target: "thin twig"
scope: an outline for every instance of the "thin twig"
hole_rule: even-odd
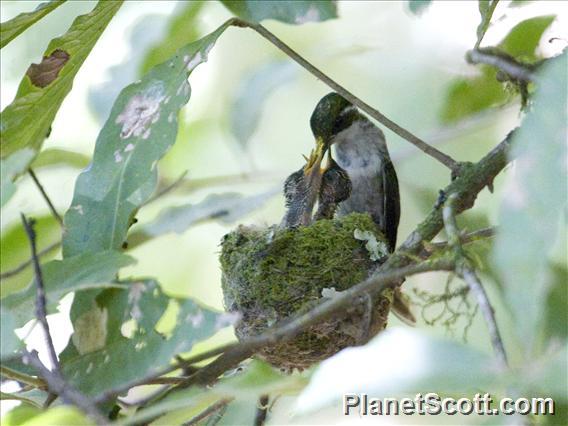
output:
[[[250,28],[259,34],[313,75],[377,121],[401,137],[414,145],[428,155],[434,158],[454,172],[458,171],[459,163],[449,156],[438,150],[407,130],[392,121],[379,111],[366,103],[314,66],[262,25],[248,22],[234,17],[231,21],[231,25],[241,27]]]
[[[46,385],[45,381],[40,378],[37,378],[20,372],[9,368],[3,365],[0,365],[0,375],[7,379],[12,380],[40,389],[45,389]]]
[[[106,424],[110,422],[101,414],[95,404],[89,399],[68,384],[62,374],[47,320],[46,299],[45,288],[36,248],[36,236],[33,226],[33,221],[28,221],[25,216],[21,214],[23,224],[30,243],[31,251],[31,257],[33,262],[34,268],[36,288],[36,318],[41,325],[43,330],[52,367],[51,371],[43,365],[35,350],[31,352],[23,350],[23,359],[24,363],[31,364],[39,373],[47,384],[49,392],[60,396],[66,403],[74,405],[83,411],[89,416],[98,424]]]
[[[501,366],[507,367],[508,363],[506,354],[495,316],[494,310],[489,300],[488,296],[471,263],[462,247],[460,239],[460,234],[455,217],[454,203],[457,197],[455,194],[450,194],[443,209],[443,217],[446,232],[449,238],[449,243],[454,249],[458,258],[456,262],[456,273],[463,278],[476,298],[488,328],[492,345]]]
[[[61,216],[57,211],[55,207],[49,197],[36,175],[32,168],[28,168],[28,172],[36,186],[40,192],[47,204],[52,214],[63,228],[63,220]]]
[[[471,232],[460,235],[460,240],[462,245],[464,245],[479,241],[479,240],[492,238],[496,235],[497,231],[497,227],[485,227]],[[449,241],[439,242],[431,243],[425,247],[423,252],[419,257],[425,258],[431,255],[434,251],[438,251],[446,249],[449,245]]]
[[[156,194],[151,197],[145,202],[141,205],[143,206],[147,205],[153,202],[162,197],[180,185],[183,181],[189,170],[186,170],[177,178],[166,186],[156,192]]]
[[[31,248],[31,257],[33,262],[36,287],[36,317],[41,325],[46,343],[50,360],[54,370],[59,370],[59,363],[50,332],[48,323],[46,318],[47,314],[45,289],[42,272],[37,254],[36,243],[36,235],[33,228],[34,224],[33,220],[28,221],[22,213],[21,217]]]
[[[205,419],[210,416],[217,412],[231,402],[234,398],[226,398],[221,400],[210,406],[200,413],[198,414],[188,421],[183,423],[183,426],[192,426],[198,424],[201,420]]]
[[[467,52],[466,57],[466,61],[471,64],[485,64],[490,65],[504,72],[510,79],[526,83],[534,81],[535,76],[533,72],[533,66],[526,64],[520,62],[510,55],[509,55],[494,48],[485,48],[481,49],[475,49]]]
[[[4,279],[9,278],[21,272],[25,269],[32,264],[33,260],[30,258],[12,269],[0,274],[0,279]],[[62,243],[61,241],[57,241],[37,253],[38,257],[41,257],[56,249],[60,247]]]

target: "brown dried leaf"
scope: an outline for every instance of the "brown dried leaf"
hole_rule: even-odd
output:
[[[31,64],[26,73],[33,85],[42,88],[47,86],[56,79],[60,71],[68,60],[69,60],[70,56],[65,50],[57,49],[49,56],[45,56],[40,64]]]

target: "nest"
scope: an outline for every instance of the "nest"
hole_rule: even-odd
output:
[[[310,225],[293,229],[280,229],[276,227],[256,227],[240,226],[223,238],[221,255],[222,283],[225,307],[230,312],[238,312],[241,317],[235,328],[239,341],[260,334],[267,328],[295,314],[307,311],[324,297],[333,297],[334,293],[345,290],[365,279],[388,256],[386,239],[368,214],[353,213],[341,218],[317,221]],[[292,339],[264,349],[258,353],[258,357],[283,370],[303,369],[334,354],[345,347],[363,344],[385,327],[392,299],[392,293],[388,290],[370,300],[368,296],[355,301],[348,309],[335,315],[332,319],[316,324]],[[359,239],[361,234],[376,237],[377,243],[370,254],[368,241]]]

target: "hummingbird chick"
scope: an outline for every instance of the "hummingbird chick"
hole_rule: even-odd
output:
[[[315,220],[326,219],[333,219],[337,208],[338,204],[348,199],[351,193],[352,187],[351,181],[346,171],[339,166],[329,155],[327,168],[323,174],[319,194],[319,206],[315,216]]]

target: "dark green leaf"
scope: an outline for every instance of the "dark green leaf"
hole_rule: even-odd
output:
[[[531,62],[537,59],[536,51],[543,33],[555,19],[554,15],[541,16],[528,19],[517,24],[501,42],[498,47],[517,59],[519,59]]]
[[[16,152],[9,157],[4,159],[0,159],[0,174],[1,172],[0,181],[0,206],[3,207],[16,191],[16,186],[14,182],[17,176],[21,175],[27,168],[27,166],[35,154],[34,150],[27,148],[21,150]]]
[[[538,330],[542,326],[547,288],[548,253],[558,235],[558,223],[566,207],[567,181],[566,159],[567,93],[567,54],[562,55],[547,63],[538,74],[538,88],[534,98],[533,108],[526,116],[514,138],[512,158],[516,159],[515,172],[510,178],[504,193],[499,222],[500,231],[496,238],[494,260],[504,284],[506,300],[513,315],[519,340],[524,343],[527,353],[532,352]]]
[[[296,75],[297,69],[294,64],[288,61],[269,62],[244,79],[238,88],[230,111],[231,125],[231,130],[237,139],[241,146],[246,147],[257,126],[260,119],[265,101],[274,90],[280,87]]]
[[[176,322],[173,328],[160,334],[156,328],[171,299],[164,295],[155,281],[148,280],[128,283],[128,290],[112,289],[104,291],[96,297],[96,307],[105,317],[105,331],[102,337],[102,344],[98,348],[85,346],[81,340],[83,336],[77,337],[78,332],[86,332],[92,326],[88,310],[81,309],[71,316],[77,316],[74,322],[75,332],[71,344],[76,348],[68,348],[63,356],[64,372],[74,386],[90,396],[94,396],[109,390],[138,380],[167,366],[174,355],[191,350],[194,344],[211,336],[221,328],[228,325],[221,316],[187,299],[174,299],[177,306]]]
[[[90,158],[84,154],[57,148],[50,148],[41,151],[30,165],[31,168],[35,170],[40,168],[52,166],[58,166],[63,165],[75,168],[82,169],[88,166]]]
[[[496,71],[490,67],[486,66],[481,67],[482,74],[471,79],[466,78],[454,80],[449,88],[441,118],[444,122],[449,123],[454,122],[488,108],[504,104],[510,97],[503,88],[503,85],[496,80]]]
[[[18,150],[28,147],[38,151],[46,135],[61,104],[72,87],[73,79],[107,25],[121,5],[123,1],[100,1],[91,13],[77,17],[65,35],[51,41],[40,64],[32,64],[20,84],[15,100],[3,110],[1,120],[1,157],[4,158]]]
[[[408,0],[408,7],[410,11],[416,15],[419,15],[425,12],[426,9],[430,6],[431,2],[431,0]]]
[[[118,286],[110,283],[115,279],[116,274],[120,268],[133,263],[133,259],[126,255],[111,251],[107,251],[94,254],[84,254],[62,260],[55,260],[42,265],[42,272],[46,294],[48,312],[54,312],[61,298],[67,293],[92,288],[102,288]],[[15,328],[21,327],[28,321],[34,318],[34,311],[36,292],[36,286],[32,281],[27,288],[2,299],[2,309],[8,310],[16,320]]]
[[[2,48],[11,42],[15,38],[29,27],[54,10],[65,2],[65,0],[52,0],[41,4],[33,11],[19,14],[14,18],[6,22],[0,23],[0,48]]]
[[[138,245],[154,237],[169,233],[182,233],[195,224],[210,220],[217,220],[227,224],[232,223],[251,212],[259,208],[270,198],[281,190],[277,189],[253,196],[244,196],[236,193],[212,194],[200,203],[167,208],[151,223],[143,225],[128,237],[129,247]]]
[[[243,19],[254,22],[259,22],[266,19],[272,19],[291,24],[303,24],[309,22],[318,22],[336,18],[337,16],[337,10],[335,1],[327,0],[297,0],[267,1],[245,0],[220,0],[232,13]]]
[[[98,137],[91,166],[78,177],[72,204],[65,216],[66,232],[63,243],[63,253],[65,257],[85,252],[95,252],[110,249],[118,249],[122,246],[132,219],[137,210],[149,197],[155,189],[157,177],[156,163],[175,142],[178,124],[177,116],[182,106],[186,104],[190,96],[190,86],[187,79],[195,67],[206,60],[209,51],[228,24],[224,24],[211,34],[182,48],[170,60],[155,67],[140,81],[125,88],[116,100],[110,116]]]

